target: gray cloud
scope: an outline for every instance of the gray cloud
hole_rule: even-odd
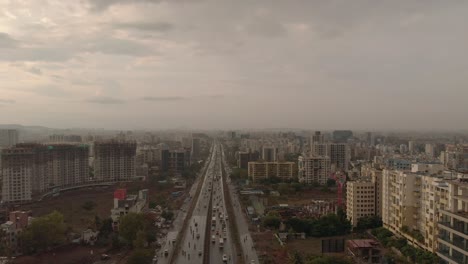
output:
[[[37,75],[42,75],[42,70],[39,68],[35,67],[32,67],[25,69],[27,72]]]
[[[110,97],[103,96],[99,96],[97,97],[89,98],[85,100],[85,101],[90,103],[108,105],[115,104],[124,104],[125,102],[126,101],[121,99]]]
[[[188,98],[180,96],[175,96],[161,97],[145,96],[146,97],[142,97],[141,100],[146,101],[179,101],[188,99]]]
[[[17,46],[18,42],[14,39],[8,34],[1,32],[0,33],[0,48],[12,48]]]
[[[7,99],[0,99],[0,103],[4,103],[7,104],[5,103],[12,104],[16,102],[15,100]]]
[[[118,23],[113,25],[114,28],[121,29],[134,29],[144,31],[148,31],[165,32],[170,31],[174,29],[174,25],[170,23],[164,22],[133,22],[129,23]]]
[[[123,55],[132,56],[139,56],[151,54],[152,50],[146,46],[137,42],[130,40],[114,38],[109,38],[103,37],[105,38],[98,38],[87,44],[84,50],[89,52],[93,52],[107,54]]]

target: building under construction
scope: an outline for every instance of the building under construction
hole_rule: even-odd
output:
[[[50,145],[34,144],[17,144],[17,146],[2,150],[1,158],[2,182],[2,201],[7,202],[18,203],[30,201],[33,194],[46,192],[55,188],[62,187],[75,186],[85,183],[89,178],[89,147],[86,145],[77,145],[55,144]]]
[[[94,180],[103,182],[122,181],[128,181],[136,176],[135,162],[136,160],[136,142],[130,141],[111,140],[107,141],[95,142],[94,149]]]

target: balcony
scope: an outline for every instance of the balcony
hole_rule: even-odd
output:
[[[437,254],[443,258],[445,258],[456,263],[463,263],[463,257],[461,256],[450,256],[448,251],[438,251]]]

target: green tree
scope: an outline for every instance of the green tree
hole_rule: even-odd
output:
[[[281,223],[280,217],[272,215],[268,215],[262,218],[262,222],[263,226],[267,228],[271,228],[278,229]]]
[[[328,179],[327,182],[327,187],[334,187],[336,184],[336,180],[334,179]]]
[[[53,212],[47,215],[33,219],[31,223],[20,235],[20,239],[22,242],[23,252],[28,253],[32,253],[42,251],[51,247],[57,246],[63,244],[66,240],[66,224],[65,226],[63,215],[57,211],[53,211]]]
[[[164,210],[161,215],[161,217],[162,217],[170,221],[173,219],[174,215],[174,213],[172,211]]]
[[[120,216],[119,231],[119,235],[124,239],[130,244],[135,240],[137,232],[141,230],[144,230],[145,226],[145,219],[143,215],[143,214],[132,213],[128,213],[128,214],[121,217]]]
[[[134,248],[139,249],[144,248],[146,243],[147,243],[146,236],[145,232],[143,230],[139,230],[136,235],[136,237],[133,243]]]
[[[91,201],[85,201],[87,202],[83,203],[82,208],[87,211],[90,211],[95,208],[96,204],[95,202]]]
[[[290,263],[293,264],[304,264],[304,261],[302,256],[299,252],[295,251],[290,258]]]
[[[108,218],[103,220],[99,228],[99,236],[102,236],[107,238],[113,231],[112,223],[113,223],[112,219],[110,218]]]

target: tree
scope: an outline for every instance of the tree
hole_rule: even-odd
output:
[[[120,216],[119,231],[119,235],[126,240],[126,242],[130,244],[135,240],[137,232],[141,230],[144,230],[145,226],[145,219],[143,215],[142,214],[132,213],[128,213],[128,214],[121,217]]]
[[[152,263],[152,261],[153,255],[151,250],[143,249],[136,249],[132,254],[127,261],[127,264],[148,264]]]
[[[328,179],[326,184],[328,188],[329,187],[334,187],[336,184],[336,180],[334,179]]]
[[[172,211],[164,210],[161,215],[161,217],[162,217],[167,220],[170,221],[173,219],[174,215],[174,213]]]
[[[139,230],[136,235],[136,237],[133,243],[134,248],[139,249],[144,248],[147,242],[146,239],[146,235],[144,231],[143,230]]]
[[[263,226],[267,228],[271,228],[278,229],[281,223],[280,217],[272,215],[268,215],[262,218],[262,222]]]
[[[304,261],[301,254],[299,252],[295,251],[292,256],[290,260],[290,263],[293,264],[304,264]]]
[[[363,231],[367,229],[371,229],[375,228],[380,227],[384,224],[383,223],[380,217],[375,215],[373,216],[365,216],[358,219],[358,221],[357,225],[355,229],[359,231]]]
[[[56,246],[63,244],[66,240],[66,226],[64,222],[64,218],[62,214],[56,211],[54,211],[47,215],[33,219],[31,223],[20,235],[20,239],[22,242],[23,248],[23,252],[28,253],[32,253],[42,251],[51,247]]]
[[[108,219],[104,219],[99,227],[99,236],[108,237],[113,231],[112,222],[113,222],[111,218],[106,218]]]

